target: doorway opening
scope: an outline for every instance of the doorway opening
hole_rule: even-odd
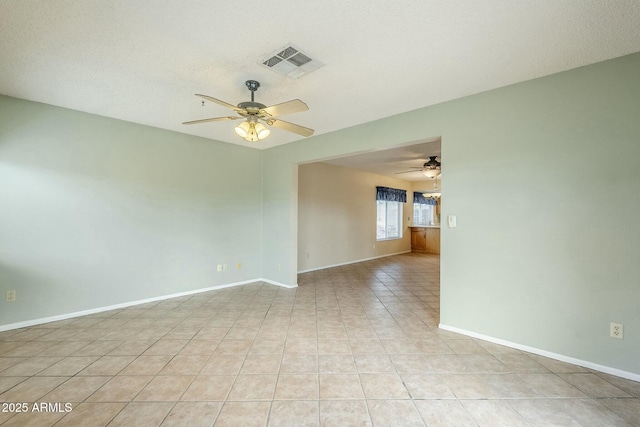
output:
[[[428,178],[422,172],[421,167],[432,155],[441,158],[441,137],[436,137],[395,146],[386,149],[357,153],[339,157],[319,160],[297,165],[297,267],[301,286],[305,273],[317,272],[347,265],[367,262],[403,254],[415,254],[416,259],[423,259],[425,263],[437,263],[435,285],[439,288],[439,241],[439,206],[437,215],[432,216],[429,225],[431,234],[437,229],[436,250],[431,255],[424,251],[412,250],[412,232],[414,224],[414,193],[427,194],[441,189],[441,179]],[[376,185],[406,189],[407,202],[403,203],[402,220],[403,231],[400,238],[387,240],[376,240]]]

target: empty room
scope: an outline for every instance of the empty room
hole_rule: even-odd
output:
[[[0,427],[13,426],[640,426],[640,167],[640,2],[596,1],[362,2],[160,2],[3,0],[0,4]]]

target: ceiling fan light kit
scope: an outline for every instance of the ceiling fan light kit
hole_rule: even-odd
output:
[[[246,121],[243,122],[235,128],[236,134],[244,139],[249,142],[255,142],[264,139],[269,136],[270,132],[264,125],[256,121],[255,117],[248,117]]]
[[[236,112],[239,116],[234,116],[220,117],[183,122],[187,125],[219,121],[243,119],[247,119],[235,127],[236,134],[249,142],[254,142],[265,139],[270,135],[270,131],[261,121],[270,126],[276,127],[306,137],[311,136],[315,130],[275,118],[281,115],[294,113],[308,110],[308,106],[303,102],[298,99],[293,100],[267,107],[266,105],[254,101],[254,93],[260,86],[259,82],[253,80],[249,80],[244,83],[251,93],[251,101],[242,102],[235,106],[231,104],[206,95],[196,94],[198,97],[223,106]]]

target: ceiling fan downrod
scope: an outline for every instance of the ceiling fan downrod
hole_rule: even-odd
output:
[[[251,102],[254,102],[254,94],[260,86],[260,82],[253,80],[248,80],[244,83],[251,92]]]

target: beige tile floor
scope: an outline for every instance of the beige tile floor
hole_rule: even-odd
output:
[[[1,427],[16,426],[254,426],[537,426],[640,426],[640,383],[626,380],[437,329],[439,306],[439,258],[433,255],[407,254],[299,275],[299,288],[287,289],[261,283],[221,290],[0,333],[0,401],[15,412],[0,412]],[[54,411],[33,412],[33,403],[71,403],[71,411],[53,407]],[[27,413],[18,413],[8,403],[27,403]]]

